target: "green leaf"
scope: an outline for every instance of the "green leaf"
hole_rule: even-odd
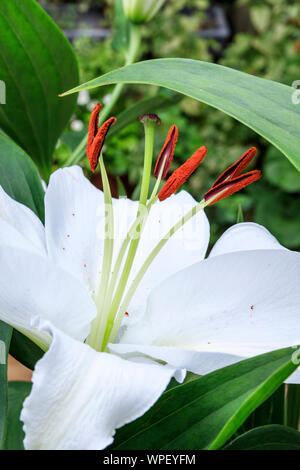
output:
[[[279,424],[286,424],[284,420],[285,400],[285,384],[283,384],[262,404],[253,412],[243,424],[236,434],[240,435],[243,434],[247,431],[264,425]]]
[[[158,402],[143,416],[134,422],[127,425],[117,432],[113,450],[137,449],[182,449],[218,449],[224,445],[253,411],[272,394],[297,367],[291,360],[294,349],[288,348],[275,351],[242,361],[166,391]]]
[[[16,0],[0,0],[0,61],[1,79],[6,83],[6,104],[0,107],[0,127],[32,157],[46,180],[51,170],[52,156],[58,137],[65,127],[74,109],[76,97],[65,100],[58,98],[59,92],[67,87],[75,86],[78,82],[78,69],[76,60],[71,47],[66,39],[55,24],[35,0],[20,1]]]
[[[300,429],[300,384],[290,384],[287,386],[286,403],[286,423],[287,425],[296,429]]]
[[[236,223],[239,223],[244,222],[243,208],[242,207],[241,203],[238,204],[237,218]]]
[[[0,322],[0,449],[2,449],[5,437],[6,427],[6,421],[8,410],[7,385],[7,360],[12,331],[12,328],[1,321]]]
[[[256,428],[244,434],[225,447],[224,450],[300,450],[300,433],[294,429],[279,425],[269,425]]]
[[[13,332],[10,345],[10,349],[9,351],[11,355],[25,366],[32,370],[33,370],[37,361],[43,357],[44,351],[40,348],[28,338],[18,331],[13,328]]]
[[[243,123],[265,138],[286,155],[300,172],[300,155],[299,150],[300,140],[299,107],[292,103],[292,93],[296,90],[285,85],[272,81],[260,78],[222,66],[216,64],[181,58],[171,58],[169,59],[158,59],[141,62],[127,66],[90,81],[67,92],[69,94],[82,90],[115,83],[127,83],[156,85],[170,89],[186,95],[219,109]]]
[[[20,415],[22,408],[24,400],[30,393],[32,384],[27,382],[8,382],[8,406],[7,429],[6,437],[4,446],[5,450],[24,450],[23,441],[24,437],[23,424],[20,420]]]
[[[255,6],[251,6],[250,11],[250,15],[252,22],[254,26],[260,33],[264,32],[269,28],[271,19],[272,12],[270,7],[268,6],[261,5],[257,5]]]
[[[27,154],[22,149],[6,136],[0,134],[0,184],[7,194],[17,201],[25,205],[37,214],[42,221],[44,221],[44,192],[39,174],[35,166]]]
[[[39,174],[34,164],[27,154],[17,145],[6,136],[0,134],[0,184],[7,194],[17,201],[25,205],[37,214],[42,221],[44,220],[44,192]],[[10,352],[16,359],[32,369],[37,360],[42,356],[43,352],[32,342],[21,334],[14,330],[12,338]]]

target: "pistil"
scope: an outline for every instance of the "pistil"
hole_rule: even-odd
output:
[[[103,156],[101,152],[99,161],[104,193],[105,211],[105,227],[104,252],[102,264],[102,272],[99,285],[95,297],[95,301],[98,307],[98,313],[92,325],[91,332],[88,340],[88,344],[98,350],[101,349],[104,333],[106,320],[106,309],[109,279],[110,277],[113,253],[114,235],[114,222],[113,207],[110,186],[103,160]]]
[[[124,294],[139,244],[142,232],[148,216],[149,210],[149,206],[147,209],[147,203],[152,166],[155,130],[156,126],[160,124],[160,119],[154,113],[141,116],[140,121],[144,124],[145,138],[144,168],[143,173],[137,220],[137,224],[135,224],[135,236],[130,239],[129,238],[130,244],[125,262],[118,286],[112,300],[111,306],[108,314],[106,330],[102,349],[106,348],[107,340],[110,335],[118,309],[120,303]],[[116,273],[113,280],[114,284],[118,273]],[[113,295],[111,288],[109,291],[109,295]],[[131,230],[130,237],[132,234]]]

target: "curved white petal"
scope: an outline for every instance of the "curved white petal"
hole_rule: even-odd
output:
[[[258,224],[250,222],[242,223],[234,225],[224,232],[224,233],[215,244],[209,256],[212,257],[232,252],[239,251],[270,249],[285,249],[269,231],[264,227]]]
[[[0,185],[0,246],[3,245],[25,249],[41,254],[46,254],[45,237],[45,232],[44,227],[39,218],[28,208],[24,205],[19,203],[6,194],[2,187]]]
[[[73,340],[60,332],[54,330],[52,343],[50,349],[37,364],[33,376],[33,387],[30,395],[25,401],[21,415],[21,419],[24,423],[26,449],[46,449],[97,450],[105,448],[112,443],[115,430],[142,415],[151,407],[164,391],[170,379],[174,374],[174,370],[165,366],[127,361],[111,354],[96,352],[87,345]]]
[[[198,262],[204,258],[207,248],[209,240],[209,223],[205,213],[201,211],[189,221],[168,240],[166,244],[151,265],[140,284],[136,292],[128,309],[129,314],[129,318],[136,318],[145,312],[147,298],[151,291],[163,281],[175,273],[186,267]],[[158,201],[152,208],[143,233],[130,279],[132,281],[148,256],[153,249],[175,223],[198,203],[186,191],[182,191],[163,202]]]
[[[128,328],[120,341],[124,344],[132,344],[131,351],[141,350],[139,346],[159,346],[197,351],[205,354],[199,354],[199,373],[206,369],[206,365],[202,363],[207,353],[229,356],[229,361],[234,355],[238,358],[249,357],[269,351],[300,344],[299,314],[300,294],[299,284],[300,280],[300,253],[283,250],[257,250],[245,252],[237,252],[211,258],[188,268],[173,276],[159,286],[149,297],[147,311],[143,321]],[[184,366],[172,361],[167,361],[174,366]],[[163,358],[156,347],[157,358]],[[190,370],[189,362],[183,364]],[[115,345],[113,350],[117,351],[119,345]],[[215,368],[219,367],[216,360]],[[127,353],[131,350],[128,345]],[[193,372],[195,370],[193,359]]]
[[[0,294],[0,319],[21,330],[28,330],[36,318],[46,319],[65,332],[80,340],[84,340],[89,333],[91,321],[96,316],[96,307],[87,290],[77,280],[54,264],[47,261],[47,259],[27,251],[23,251],[15,248],[0,247],[0,267],[1,271]]]
[[[102,259],[103,243],[103,236],[98,229],[98,225],[104,226],[103,220],[104,214],[104,204],[103,193],[95,188],[84,176],[80,167],[71,167],[58,170],[52,174],[45,196],[45,225],[47,245],[49,257],[62,268],[87,285],[91,292],[96,289],[100,263]]]
[[[169,366],[184,369],[199,375],[204,375],[219,369],[233,364],[247,358],[242,356],[227,353],[219,352],[199,351],[183,349],[172,347],[157,346],[140,344],[127,344],[119,343],[109,345],[109,350],[113,353],[117,354],[127,359],[141,355],[153,360],[160,360],[166,362]],[[285,383],[300,384],[300,367],[285,381]],[[299,354],[295,347],[295,361],[299,361]],[[265,351],[260,352],[264,353]]]

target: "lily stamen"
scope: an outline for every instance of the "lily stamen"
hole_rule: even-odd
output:
[[[112,117],[105,121],[99,129],[99,125],[98,127],[99,116],[101,108],[101,104],[99,102],[94,108],[92,112],[89,124],[88,136],[86,153],[90,163],[90,169],[94,172],[98,164],[100,154],[104,144],[105,138],[111,126],[116,123],[116,118]]]
[[[234,178],[219,184],[213,187],[204,195],[204,199],[207,203],[207,205],[211,205],[231,195],[247,186],[261,178],[262,174],[259,170],[254,170],[244,174],[236,178]]]
[[[175,149],[178,137],[178,129],[176,125],[172,125],[170,129],[166,139],[163,147],[160,153],[155,166],[154,173],[155,178],[158,179],[159,174],[161,169],[163,169],[161,176],[161,180],[165,178],[168,172],[173,159]]]
[[[220,175],[211,187],[211,189],[204,194],[204,199],[207,203],[207,205],[211,205],[229,196],[261,178],[261,172],[257,169],[241,175],[242,171],[246,168],[256,154],[256,147],[252,147],[244,153],[238,160]]]
[[[237,161],[223,172],[217,179],[212,186],[212,188],[227,180],[232,179],[240,175],[242,172],[249,164],[252,160],[256,154],[257,150],[255,147],[252,147],[246,151]]]
[[[198,167],[206,155],[208,149],[204,146],[202,146],[182,165],[176,170],[173,173],[169,178],[161,190],[158,195],[159,200],[163,201],[168,198],[178,190],[187,180],[191,175]]]

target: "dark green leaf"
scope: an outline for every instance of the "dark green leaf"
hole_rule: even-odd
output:
[[[35,212],[43,222],[44,220],[44,192],[38,172],[34,164],[25,152],[11,140],[7,137],[1,134],[0,135],[0,184],[7,194],[17,201],[25,205]]]
[[[300,450],[300,433],[294,429],[279,425],[271,425],[267,426],[263,426],[252,430],[244,434],[225,447],[224,450]]]
[[[8,382],[8,406],[7,429],[5,444],[5,450],[24,450],[23,443],[24,435],[23,428],[23,424],[20,420],[20,415],[22,408],[24,399],[30,394],[31,388],[31,383],[25,382]]]
[[[52,20],[48,16],[35,0],[1,0],[0,7],[0,61],[1,79],[6,83],[6,104],[0,107],[0,127],[22,147],[26,150],[36,163],[46,180],[51,170],[52,155],[57,140],[69,120],[74,108],[76,97],[65,100],[58,98],[59,92],[67,87],[74,86],[78,83],[78,69],[76,59],[68,42]]]
[[[287,386],[286,407],[286,423],[287,425],[296,429],[300,429],[300,384],[290,384]]]
[[[0,449],[2,449],[4,443],[6,428],[6,421],[8,409],[7,386],[7,360],[12,331],[12,328],[1,321],[0,322]]]
[[[239,120],[265,138],[286,155],[289,160],[300,170],[300,156],[299,152],[300,134],[299,108],[292,101],[292,93],[296,90],[285,85],[272,81],[260,78],[222,66],[216,64],[181,58],[170,58],[145,61],[127,66],[90,81],[68,92],[67,94],[82,90],[115,83],[150,84],[168,88],[203,102],[216,108]]]
[[[38,347],[38,346],[25,336],[18,331],[14,329],[11,341],[10,348],[10,354],[16,359],[24,365],[30,369],[33,370],[36,363],[43,355],[44,351]]]
[[[117,433],[113,448],[118,450],[133,449],[161,449],[217,449],[223,446],[237,430],[250,414],[276,390],[288,376],[296,370],[297,366],[290,360],[294,351],[291,347],[242,361],[166,391],[158,402],[144,416],[122,428]]]
[[[285,406],[285,385],[281,385],[266,401],[255,410],[243,424],[236,434],[237,436],[243,434],[251,429],[264,425],[277,424],[285,424],[284,420],[285,412],[284,414]]]

